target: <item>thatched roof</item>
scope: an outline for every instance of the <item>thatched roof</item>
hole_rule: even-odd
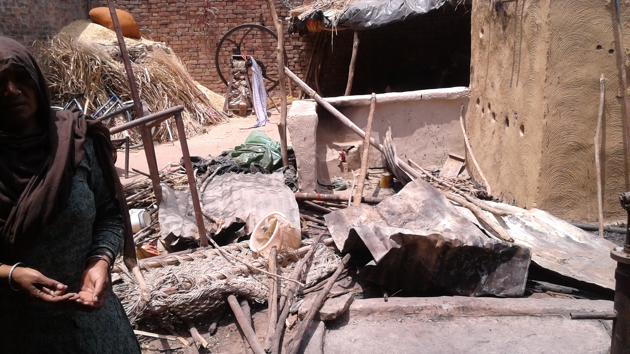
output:
[[[379,27],[391,23],[401,21],[410,16],[423,14],[443,6],[448,0],[316,0],[311,3],[292,9],[291,16],[296,23],[304,24],[312,32],[320,29],[349,28],[357,30]]]

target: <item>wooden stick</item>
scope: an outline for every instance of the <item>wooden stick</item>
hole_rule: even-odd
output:
[[[185,338],[177,336],[167,335],[163,335],[144,331],[138,330],[134,330],[134,334],[136,335],[149,337],[158,339],[162,339],[174,341],[178,341],[184,345],[185,346],[190,346],[191,344]]]
[[[250,320],[247,319],[234,295],[229,295],[227,300],[229,305],[233,312],[238,324],[243,332],[248,343],[255,354],[265,354],[265,352],[261,345],[258,341],[255,332],[250,324]]]
[[[278,308],[282,310],[276,325],[275,332],[273,338],[271,349],[271,354],[279,354],[280,350],[280,344],[283,337],[285,323],[289,313],[290,308],[295,300],[295,295],[303,286],[297,286],[293,283],[289,284],[285,295],[283,295],[280,299]],[[296,279],[298,282],[306,276],[306,271],[311,263],[316,250],[323,237],[323,234],[319,234],[314,241],[306,255],[300,261],[296,266],[290,278]]]
[[[604,226],[603,203],[603,196],[602,173],[601,159],[602,137],[602,123],[604,111],[605,99],[605,79],[604,74],[601,74],[600,83],[600,98],[596,131],[594,141],[596,175],[597,179],[597,197],[598,207],[599,229],[599,234],[600,238],[604,238]]]
[[[287,345],[289,349],[285,352],[289,354],[294,354],[298,352],[302,341],[311,321],[312,321],[323,305],[329,293],[337,279],[348,263],[351,257],[350,254],[346,254],[333,274],[328,280],[324,288],[317,296],[302,322],[299,325],[294,336],[292,341]]]
[[[354,36],[353,43],[351,60],[350,60],[347,84],[345,91],[345,96],[349,96],[352,90],[356,64],[357,57],[359,45],[360,42],[358,32],[354,30]]]
[[[473,163],[477,172],[478,172],[486,188],[489,195],[492,195],[491,187],[490,186],[477,161],[474,155],[466,130],[464,118],[464,107],[462,104],[460,111],[460,122],[465,143],[466,151]]]
[[[283,68],[285,67],[284,46],[284,38],[283,25],[278,17],[273,0],[266,0],[275,26],[278,39],[277,44],[278,79],[280,83],[281,105],[281,119],[278,127],[280,135],[281,145],[281,153],[284,168],[288,166],[287,137],[287,130],[286,126],[287,116],[287,106],[286,77]]]
[[[317,219],[317,218],[307,215],[302,214],[301,217],[308,221],[310,221],[323,226],[327,226],[326,225],[325,221]]]
[[[251,314],[251,309],[249,303],[247,299],[242,299],[240,302],[240,306],[245,318],[250,326],[252,327],[252,330],[254,328],[253,321]],[[245,351],[248,353],[252,353],[251,347],[248,346],[247,350]],[[244,338],[244,334],[241,330],[241,334]]]
[[[622,124],[624,131],[622,135],[625,149],[624,154],[625,168],[625,190],[630,190],[630,110],[630,101],[628,97],[627,77],[625,61],[626,61],[625,47],[623,41],[623,29],[620,6],[619,0],[613,0],[611,8],[612,10],[613,30],[615,43],[616,59],[618,70],[619,90],[622,96]]]
[[[317,204],[307,200],[306,200],[302,202],[305,205],[316,211],[326,214],[333,212],[333,210],[324,206]]]
[[[409,163],[414,167],[418,169],[422,174],[433,180],[437,183],[443,185],[464,198],[471,203],[474,204],[483,210],[491,213],[497,216],[503,216],[510,215],[510,213],[504,210],[501,210],[490,206],[477,199],[470,196],[462,190],[453,185],[434,176],[417,164],[413,160],[409,159]]]
[[[468,209],[472,212],[482,225],[485,228],[492,234],[499,239],[503,241],[510,242],[514,242],[513,238],[509,235],[505,229],[496,222],[487,217],[479,207],[460,196],[453,193],[448,193],[447,196],[448,199],[457,203]]]
[[[363,145],[362,159],[361,164],[361,168],[359,173],[358,182],[353,205],[358,207],[361,203],[364,187],[365,179],[367,175],[370,145],[369,141],[370,141],[371,134],[373,121],[376,103],[376,94],[372,92],[372,99],[371,97],[370,107]]]
[[[270,352],[273,341],[273,337],[278,317],[278,290],[279,288],[278,279],[270,278],[268,305],[268,311],[269,317],[267,333],[264,346],[265,351]],[[275,274],[277,273],[277,251],[276,247],[273,247],[269,256],[269,272]]]
[[[193,339],[197,344],[199,348],[206,348],[210,345],[209,344],[193,325],[189,325],[189,331]]]

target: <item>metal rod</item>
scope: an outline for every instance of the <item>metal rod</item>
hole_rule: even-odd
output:
[[[196,184],[195,178],[186,137],[181,111],[175,113],[175,118],[178,136],[181,146],[183,157],[183,161],[186,172],[192,200],[194,212],[199,234],[201,247],[205,247],[208,246],[208,241],[202,213],[198,191]]]
[[[95,120],[95,121],[100,122],[112,118],[129,110],[134,108],[133,104],[119,109],[115,111],[109,113],[103,116],[96,119]]]
[[[120,132],[134,128],[143,126],[147,124],[162,120],[168,119],[176,114],[181,113],[184,109],[183,105],[179,105],[165,110],[160,112],[144,116],[145,117],[135,119],[132,121],[119,126],[113,127],[110,131],[111,134],[115,134]]]

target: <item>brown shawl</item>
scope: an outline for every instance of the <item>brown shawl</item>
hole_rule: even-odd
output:
[[[129,218],[120,183],[114,165],[115,156],[108,130],[102,124],[86,121],[79,111],[52,112],[46,82],[35,60],[25,47],[15,41],[5,37],[0,37],[0,73],[12,66],[19,66],[26,70],[37,87],[39,108],[38,115],[45,132],[41,135],[24,137],[14,136],[0,131],[0,239],[2,243],[0,250],[0,261],[10,259],[13,251],[22,244],[35,241],[41,229],[53,221],[68,199],[75,170],[84,157],[84,143],[88,137],[93,140],[94,147],[109,186],[116,194],[125,223],[126,251],[130,251],[127,244],[130,236]],[[10,119],[5,112],[0,112],[0,119]]]

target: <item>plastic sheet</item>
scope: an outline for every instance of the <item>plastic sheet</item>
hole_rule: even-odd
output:
[[[365,29],[379,27],[388,24],[405,20],[408,16],[423,14],[435,9],[439,8],[445,4],[446,0],[362,0],[360,1],[354,1],[346,11],[341,16],[339,20],[338,25],[355,29]]]

